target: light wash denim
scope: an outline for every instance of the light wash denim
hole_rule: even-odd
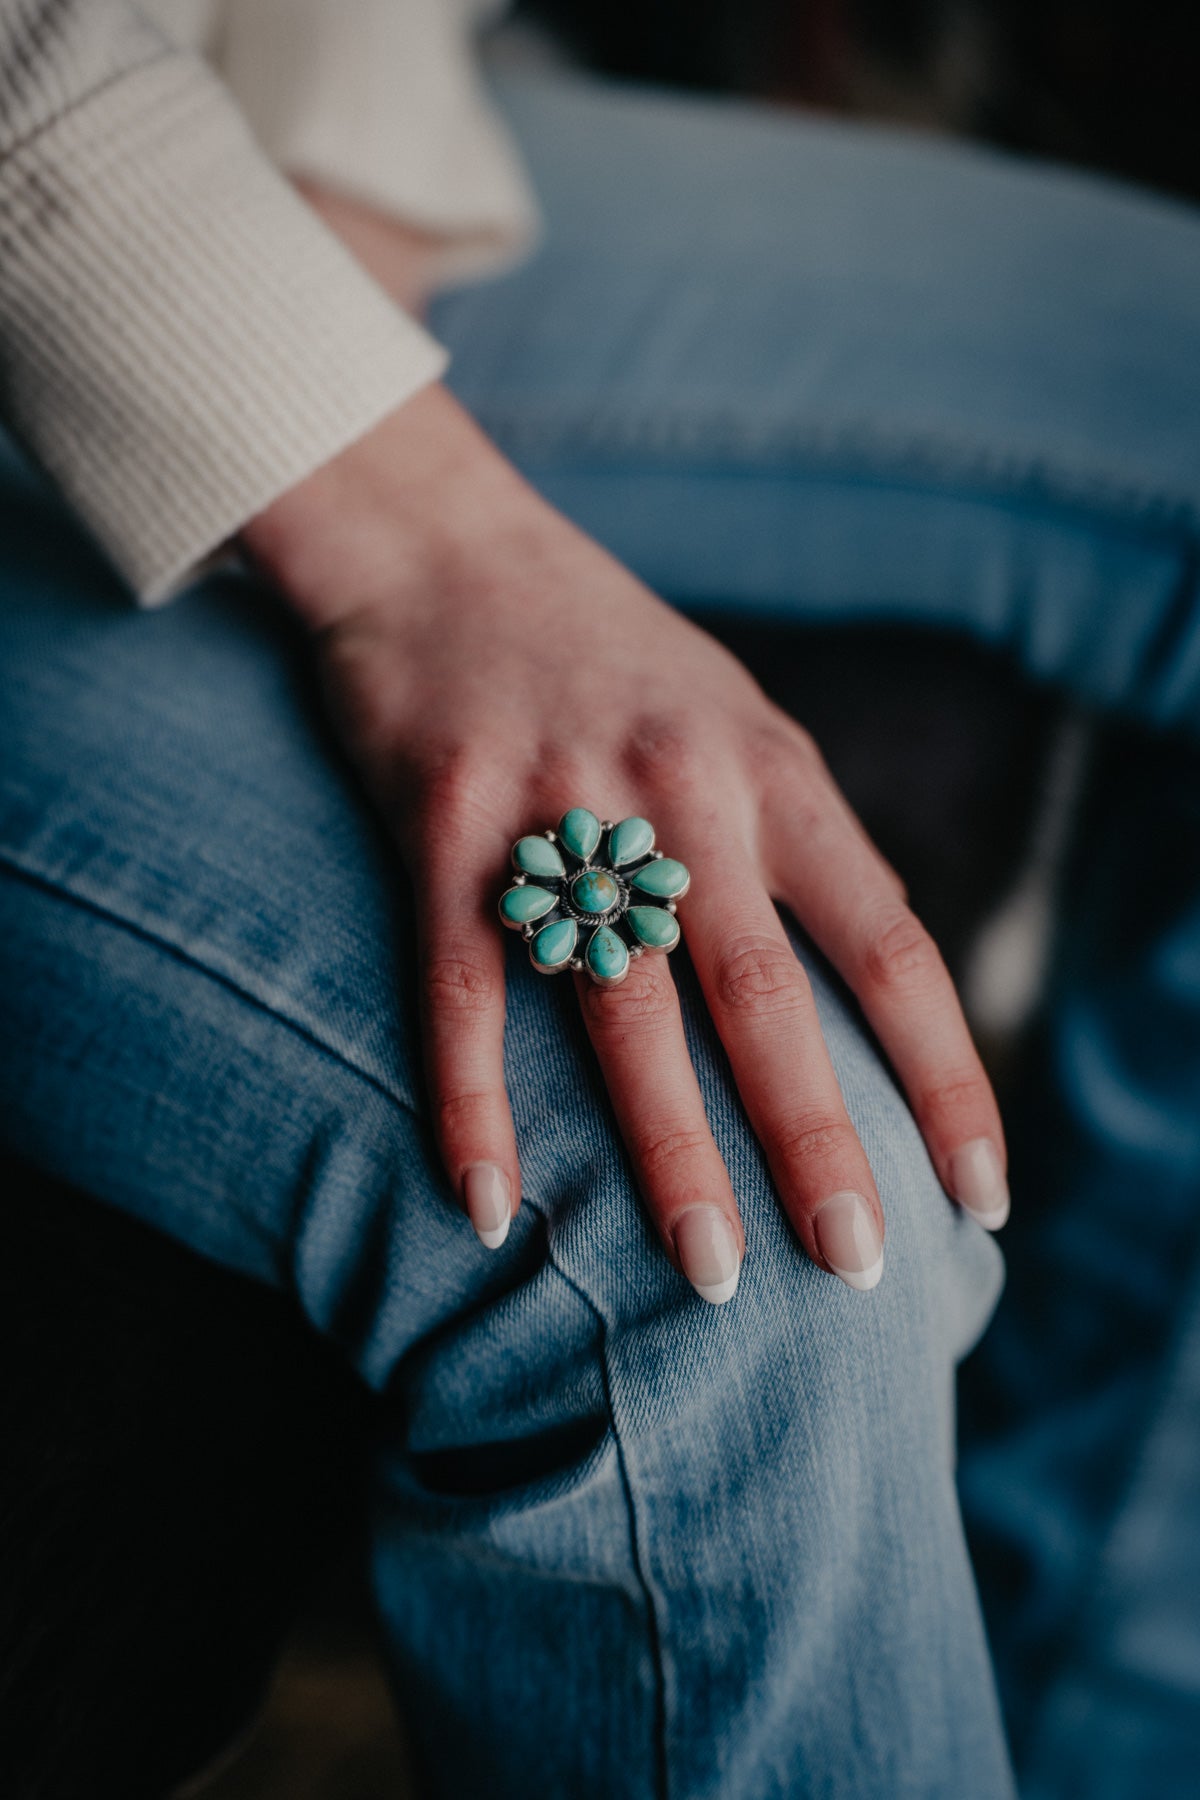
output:
[[[397,1691],[430,1795],[679,1800],[991,1800],[1014,1792],[953,1477],[953,1371],[992,1313],[1003,1272],[998,1245],[944,1198],[907,1110],[852,1004],[801,937],[834,1061],[888,1212],[888,1271],[873,1294],[854,1293],[809,1264],[785,1228],[682,954],[675,959],[704,1096],[745,1217],[749,1253],[735,1302],[707,1308],[663,1258],[639,1208],[567,984],[543,981],[514,953],[506,1056],[526,1182],[523,1208],[502,1251],[483,1250],[446,1192],[423,1115],[405,882],[322,724],[302,643],[271,597],[240,577],[211,578],[163,614],[140,617],[45,489],[13,463],[0,488],[4,702],[0,715],[0,1138],[5,1146],[227,1265],[283,1286],[387,1402],[374,1464],[374,1586]],[[1031,672],[1153,723],[1195,727],[1200,664],[1194,583],[1200,436],[1200,229],[1183,210],[967,151],[764,113],[554,82],[504,92],[548,213],[547,246],[524,271],[439,303],[434,327],[455,352],[453,382],[541,488],[677,603],[804,618],[888,615],[964,628],[1015,649]],[[1010,1496],[996,1531],[1059,1570],[1080,1482],[1042,1480],[1017,1424],[978,1447],[979,1491]],[[1090,1705],[1082,1663],[1063,1652],[1059,1746],[1048,1724],[1043,1768],[1066,1768]],[[1063,1103],[1094,1149],[1111,1125],[1105,1088],[1066,1074]],[[1185,946],[1164,974],[1185,1052],[1199,978]],[[1061,1215],[1081,1234],[1098,1153],[1069,1165]],[[1162,1404],[1188,1404],[1191,1335],[1159,1385]],[[1173,1117],[1179,1193],[1195,1177],[1194,1120]],[[1135,1530],[1124,1559],[1109,1556],[1113,1601],[1148,1546]],[[1054,1285],[1088,1319],[1090,1287]],[[1105,1051],[1107,1013],[1078,1038]],[[1040,1392],[1021,1366],[1005,1391]]]

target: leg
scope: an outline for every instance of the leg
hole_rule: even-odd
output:
[[[886,618],[960,629],[1012,652],[1033,677],[1059,682],[1085,701],[1157,724],[1200,729],[1200,313],[1200,220],[1192,210],[1108,184],[937,141],[586,83],[523,81],[501,90],[543,199],[548,229],[541,254],[511,277],[439,301],[432,323],[454,354],[450,379],[475,413],[548,494],[662,593],[691,607],[735,605],[788,620]]]
[[[514,956],[508,1050],[528,1200],[502,1251],[484,1252],[444,1191],[422,1116],[403,889],[391,857],[323,737],[299,648],[267,599],[239,582],[211,582],[162,616],[134,616],[51,502],[10,482],[2,496],[8,562],[0,625],[11,699],[0,718],[0,1073],[3,1145],[215,1260],[284,1289],[383,1399],[375,1478],[376,1580],[392,1666],[433,1794],[648,1795],[1005,1797],[1011,1785],[953,1488],[950,1396],[954,1363],[983,1328],[1000,1283],[997,1246],[940,1194],[911,1121],[847,1002],[809,954],[833,1057],[889,1206],[889,1274],[869,1297],[820,1275],[788,1237],[685,972],[689,1026],[714,1126],[735,1176],[751,1249],[736,1302],[722,1313],[704,1307],[658,1253],[630,1189],[567,984],[542,983]]]

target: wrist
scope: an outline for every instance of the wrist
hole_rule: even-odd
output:
[[[349,615],[379,606],[419,608],[447,589],[470,583],[477,568],[481,575],[495,556],[498,521],[503,521],[506,536],[544,505],[442,385],[435,383],[405,403],[367,434],[299,482],[246,524],[240,535],[243,546],[311,629],[324,631]]]

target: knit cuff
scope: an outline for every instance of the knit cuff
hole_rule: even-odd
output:
[[[198,60],[169,52],[141,64],[93,93],[0,161],[0,363],[6,421],[47,469],[146,605],[167,598],[185,572],[278,496],[443,372],[446,353],[372,282],[259,151],[228,94]]]

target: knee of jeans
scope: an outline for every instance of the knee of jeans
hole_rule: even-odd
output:
[[[640,1433],[708,1425],[739,1405],[768,1431],[773,1410],[783,1430],[789,1404],[830,1417],[912,1416],[917,1406],[946,1432],[954,1366],[984,1329],[1002,1286],[1003,1263],[996,1242],[944,1195],[909,1110],[855,1009],[806,945],[800,942],[846,1102],[874,1169],[887,1221],[884,1277],[876,1290],[854,1291],[810,1262],[784,1216],[685,963],[679,970],[688,1034],[714,1132],[730,1168],[746,1231],[747,1253],[736,1296],[723,1307],[708,1306],[670,1264],[640,1201],[580,1031],[568,985],[518,981],[510,1003],[511,1075],[525,1174],[528,1218],[514,1230],[514,1257],[525,1240],[594,1315],[613,1410],[625,1430]]]

